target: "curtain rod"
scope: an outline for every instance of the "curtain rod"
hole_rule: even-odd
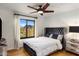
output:
[[[14,15],[25,16],[25,17],[29,17],[37,19],[38,17],[29,16],[21,14],[18,14],[14,13]]]

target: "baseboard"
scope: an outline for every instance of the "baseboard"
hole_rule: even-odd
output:
[[[21,48],[15,48],[7,50],[8,51],[12,51],[17,50],[24,47],[19,47]]]
[[[66,50],[65,51],[75,54],[77,56],[79,56],[79,54]]]

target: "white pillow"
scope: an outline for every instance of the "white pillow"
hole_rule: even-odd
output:
[[[63,35],[58,35],[57,39],[61,41],[62,41]]]
[[[50,33],[49,38],[52,38],[53,34],[51,34]]]

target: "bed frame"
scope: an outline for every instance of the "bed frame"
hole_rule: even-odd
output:
[[[37,56],[35,51],[30,47],[28,45],[24,43],[23,44],[24,50],[31,56]]]
[[[53,34],[63,34],[64,36],[64,27],[55,27],[53,28],[45,28],[45,34],[43,35],[50,34],[52,33]],[[30,47],[26,44],[24,42],[23,44],[24,50],[27,51],[28,54],[32,56],[37,56],[36,52]],[[62,40],[62,46],[63,44],[63,38]]]

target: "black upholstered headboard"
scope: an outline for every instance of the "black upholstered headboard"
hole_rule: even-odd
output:
[[[69,28],[69,32],[78,32],[79,34],[79,26],[70,26]]]
[[[64,27],[56,27],[52,28],[45,28],[45,35],[47,34],[51,35],[49,34],[64,34]]]
[[[65,48],[65,43],[64,36],[64,32],[65,28],[63,27],[54,27],[50,28],[45,28],[45,37],[48,33],[49,35],[52,34],[59,34],[63,35],[62,41],[61,42],[64,50]]]

